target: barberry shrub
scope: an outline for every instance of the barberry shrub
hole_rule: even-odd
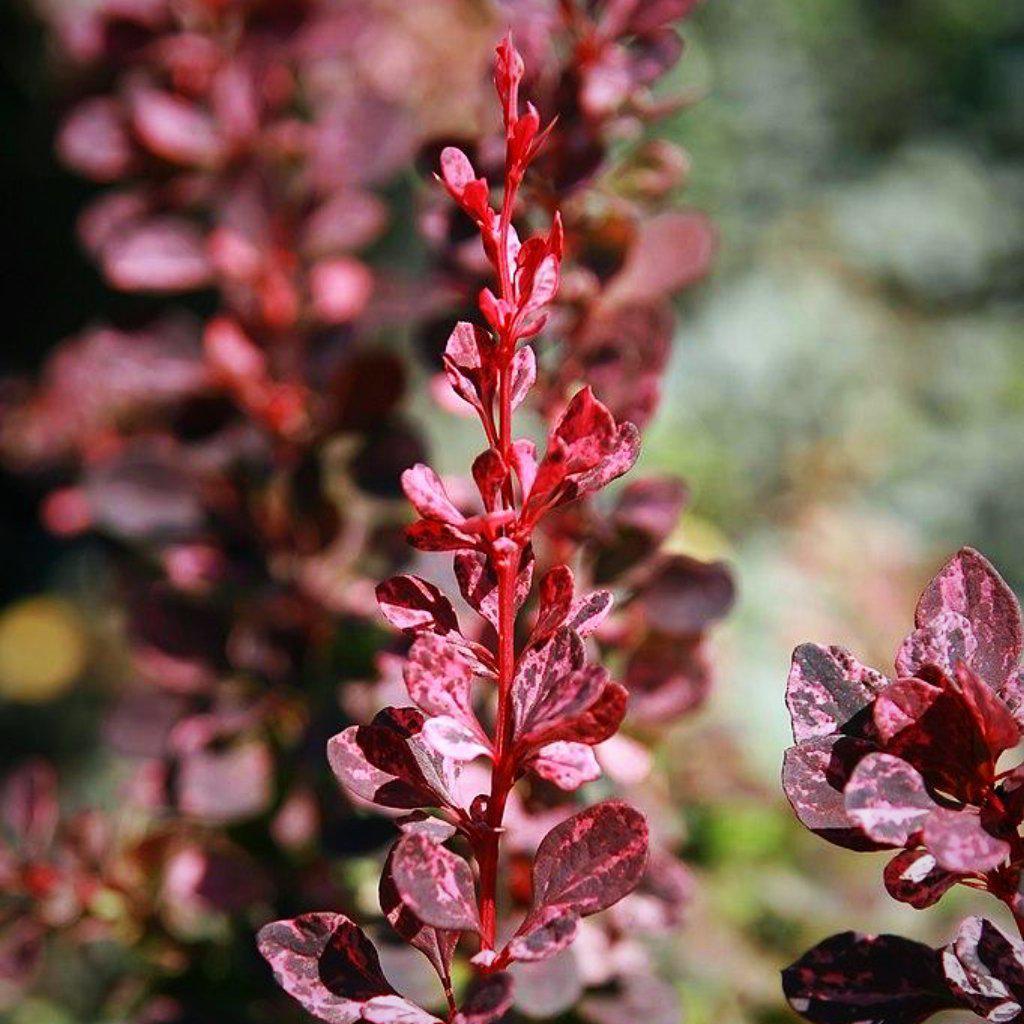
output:
[[[500,1019],[512,1004],[510,965],[547,960],[571,944],[582,919],[610,907],[639,885],[648,863],[648,828],[642,814],[619,800],[599,803],[561,821],[541,840],[532,864],[532,905],[513,929],[502,920],[499,878],[507,803],[516,783],[530,774],[572,791],[600,774],[592,748],[615,734],[625,714],[627,693],[601,666],[588,662],[584,640],[608,613],[612,595],[603,591],[575,594],[574,575],[566,563],[551,566],[539,580],[536,616],[524,642],[517,644],[517,617],[532,591],[534,559],[531,541],[540,521],[552,511],[597,491],[630,469],[639,454],[639,433],[631,423],[618,423],[587,387],[575,393],[553,425],[543,455],[531,440],[515,436],[514,414],[536,379],[535,355],[528,341],[540,331],[559,284],[564,239],[557,211],[547,232],[521,240],[512,224],[518,190],[549,132],[532,104],[520,105],[521,58],[508,37],[498,48],[494,79],[504,115],[506,163],[500,207],[464,152],[449,146],[441,155],[441,181],[453,200],[475,222],[497,282],[478,296],[485,327],[460,321],[450,335],[443,362],[452,387],[477,413],[488,445],[471,466],[480,501],[475,509],[459,508],[434,470],[420,463],[403,475],[404,491],[420,517],[408,529],[409,542],[423,552],[451,552],[461,597],[492,629],[493,643],[481,643],[463,634],[453,603],[437,586],[414,575],[396,576],[377,587],[380,609],[394,626],[416,635],[402,672],[412,707],[383,709],[369,725],[350,727],[329,741],[328,758],[338,780],[353,797],[399,812],[400,837],[389,853],[380,883],[381,909],[399,936],[426,955],[442,982],[451,1024],[483,1024]],[[335,1024],[438,1021],[393,990],[365,933],[341,913],[314,913],[265,925],[257,941],[281,986],[317,1017]],[[466,993],[455,993],[452,960],[461,941],[471,942],[477,978]],[[469,765],[479,759],[491,765],[484,781]]]
[[[988,892],[1008,908],[1020,932],[1024,929],[1024,845],[1018,831],[1024,818],[1024,765],[1001,759],[1020,744],[1024,727],[1024,681],[1019,664],[1024,633],[1019,605],[1012,591],[985,558],[965,547],[943,567],[918,600],[914,629],[897,649],[893,678],[861,665],[846,649],[806,644],[795,650],[786,693],[796,744],[786,752],[782,782],[800,821],[827,841],[856,851],[896,851],[884,870],[884,884],[892,897],[919,909],[930,907],[957,884]],[[945,1009],[964,1008],[990,1021],[1009,1022],[1024,1019],[1024,943],[982,917],[968,917],[949,944],[938,949],[894,935],[838,934],[821,942],[783,972],[784,989],[791,1006],[806,1019],[823,1024],[860,1021],[912,1024]]]

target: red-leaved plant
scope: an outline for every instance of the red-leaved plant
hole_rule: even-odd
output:
[[[955,884],[990,892],[1007,907],[1024,935],[1024,844],[1018,832],[1024,817],[1024,763],[1003,767],[1000,757],[1018,746],[1024,733],[1024,678],[1019,667],[1024,632],[1018,600],[988,561],[967,547],[956,554],[926,588],[917,605],[914,630],[898,648],[893,680],[857,662],[845,649],[807,644],[796,649],[786,691],[796,744],[786,752],[782,782],[800,821],[828,841],[857,851],[897,850],[884,872],[885,885],[891,896],[916,908],[932,906]],[[865,1021],[912,1024],[944,1009],[965,1008],[994,1023],[1024,1020],[1024,944],[981,917],[968,917],[951,943],[939,949],[893,935],[870,936],[847,932],[825,940],[784,971],[784,988],[791,1005],[808,1020],[825,1024]]]
[[[572,570],[556,564],[538,582],[538,611],[525,644],[516,645],[516,616],[531,592],[534,558],[530,542],[541,519],[553,510],[599,490],[634,465],[640,438],[633,424],[618,423],[587,387],[576,393],[554,424],[542,457],[532,441],[514,436],[513,416],[537,377],[531,339],[541,330],[559,282],[564,237],[557,212],[547,233],[520,240],[513,225],[517,191],[548,133],[531,103],[520,112],[521,58],[508,37],[498,48],[494,75],[506,129],[505,179],[500,211],[491,206],[488,185],[461,150],[449,146],[441,155],[441,178],[449,194],[478,227],[498,287],[480,292],[479,306],[487,327],[457,323],[446,348],[445,369],[453,389],[477,411],[488,446],[471,467],[481,505],[468,515],[453,502],[435,471],[421,463],[403,474],[403,488],[420,517],[407,531],[411,545],[425,552],[454,552],[454,570],[463,599],[493,628],[494,644],[486,645],[463,636],[452,602],[434,585],[412,574],[392,578],[377,588],[381,610],[394,626],[417,635],[404,666],[404,680],[414,707],[384,709],[370,725],[349,727],[329,742],[328,757],[338,779],[356,798],[399,811],[401,835],[388,856],[380,884],[381,908],[400,937],[424,953],[442,980],[452,1024],[483,1024],[500,1019],[511,1005],[510,964],[548,959],[571,944],[581,919],[615,904],[638,885],[648,864],[648,828],[641,813],[616,800],[590,807],[556,825],[541,842],[532,865],[532,905],[514,931],[499,925],[499,873],[506,806],[516,781],[531,773],[570,791],[600,774],[591,748],[614,735],[626,711],[626,691],[586,657],[584,640],[608,613],[612,595],[604,591],[576,595]],[[335,1024],[427,1024],[438,1019],[394,992],[366,935],[340,913],[314,913],[264,926],[257,942],[281,985],[315,1016]],[[463,999],[456,999],[450,969],[461,937],[472,936],[478,978]],[[482,757],[491,763],[489,785],[481,786],[467,764]]]

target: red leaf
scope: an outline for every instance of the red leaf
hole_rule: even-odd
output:
[[[794,738],[797,742],[839,732],[849,735],[864,735],[865,727],[870,724],[871,708],[876,696],[889,682],[881,674],[860,664],[848,651],[840,647],[825,648],[814,644],[805,644],[795,649],[787,684],[786,700],[791,718]]]
[[[505,1014],[511,1009],[513,1001],[513,987],[511,977],[505,971],[477,978],[471,987],[452,1023],[453,1024],[494,1024],[504,1018]]]
[[[538,590],[539,607],[537,620],[531,638],[531,643],[535,643],[548,637],[565,622],[572,606],[574,590],[574,578],[571,569],[566,565],[556,565],[541,578]]]
[[[921,775],[911,766],[898,758],[882,753],[872,753],[862,760],[852,774],[845,790],[845,805],[850,818],[859,825],[866,835],[876,842],[894,846],[902,846],[921,830],[929,816],[938,807],[927,792]]]
[[[451,931],[477,931],[480,927],[472,872],[467,862],[423,834],[406,834],[396,845],[392,859],[392,873],[395,885],[403,902],[419,920],[432,927]]]
[[[411,468],[404,471],[401,479],[404,492],[417,511],[423,518],[457,526],[465,521],[465,517],[451,501],[440,478],[434,470],[420,462]]]
[[[978,647],[970,664],[989,686],[998,689],[1016,668],[1020,659],[1024,637],[1020,608],[1015,596],[990,563],[974,549],[964,547],[940,571],[924,591],[917,605],[914,621],[919,628],[931,625],[943,612],[954,612],[967,618]]]
[[[396,628],[408,631],[430,630],[440,635],[459,632],[458,620],[451,602],[436,586],[417,576],[405,574],[397,576],[379,584],[376,589],[377,601],[384,616]]]
[[[498,582],[489,558],[480,552],[457,554],[454,561],[454,569],[461,593],[467,603],[493,626],[498,629]],[[531,588],[534,562],[533,550],[528,547],[522,550],[515,585],[515,605],[518,610],[525,601]]]
[[[205,240],[197,228],[187,221],[171,217],[166,217],[130,224],[107,243],[102,254],[104,273],[113,286],[125,291],[171,292],[192,290],[204,287],[212,282],[212,268],[206,253]]]
[[[411,546],[419,550],[430,552],[459,551],[475,548],[478,542],[472,534],[449,524],[430,519],[420,519],[406,528],[406,536]]]
[[[959,881],[960,876],[939,867],[934,856],[926,850],[901,850],[887,865],[884,872],[885,888],[894,899],[909,904],[917,909],[923,909],[933,905],[954,885]]]
[[[362,1018],[363,1003],[375,997],[395,994],[381,971],[378,955],[371,942],[353,922],[341,914],[327,913],[309,913],[291,920],[275,921],[262,928],[257,937],[258,948],[271,967],[278,984],[312,1014],[328,1024],[354,1024]]]
[[[648,863],[648,829],[644,816],[621,801],[609,801],[587,809],[554,827],[541,842],[534,862],[532,907],[510,946],[520,959],[543,959],[557,952],[572,940],[578,919],[604,910],[630,893],[641,881]]]
[[[574,791],[584,784],[595,780],[601,776],[601,769],[591,747],[582,743],[559,741],[542,746],[529,762],[529,767],[535,774],[565,791]]]

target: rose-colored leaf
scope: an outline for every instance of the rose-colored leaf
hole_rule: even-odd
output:
[[[824,648],[815,644],[803,644],[794,651],[787,685],[786,700],[792,722],[794,738],[797,742],[839,732],[849,735],[863,735],[865,727],[870,723],[871,705],[878,693],[888,682],[881,674],[860,664],[848,651],[839,647]]]
[[[934,905],[961,877],[938,866],[934,856],[925,850],[900,850],[887,865],[884,872],[884,880],[887,891],[895,899],[909,904],[918,910]]]
[[[403,900],[393,878],[393,861],[396,847],[392,847],[384,866],[379,883],[379,897],[381,909],[391,926],[402,939],[424,954],[442,980],[449,979],[453,956],[459,939],[459,932],[436,929],[424,923]],[[441,841],[428,835],[428,840]]]
[[[565,791],[574,791],[584,784],[595,780],[600,777],[601,769],[591,747],[582,743],[560,741],[542,746],[529,762],[529,767],[535,774]]]
[[[942,964],[946,979],[952,992],[970,1010],[994,1024],[1019,1020],[1024,1010],[1024,947],[1019,940],[1010,938],[988,920],[978,917],[969,917],[962,922],[954,941],[942,951]]]
[[[76,106],[62,125],[57,140],[57,149],[62,160],[76,171],[97,182],[106,183],[117,181],[130,170],[134,161],[134,150],[128,133],[123,110],[119,100],[107,97],[92,97]]]
[[[537,850],[533,875],[533,913],[541,908],[564,907],[583,917],[599,912],[616,903],[634,889],[642,879],[648,860],[648,828],[643,814],[621,801],[609,801],[586,809],[556,826],[547,834]]]
[[[478,552],[460,554],[455,557],[454,568],[461,594],[468,604],[493,626],[498,628],[498,581],[488,557]],[[516,577],[514,598],[516,609],[520,608],[529,594],[532,582],[534,559],[532,550],[528,547],[522,551]]]
[[[472,872],[465,860],[421,834],[404,835],[395,847],[392,863],[392,875],[402,901],[420,921],[435,928],[457,931],[475,931],[480,927]]]
[[[374,277],[369,268],[359,260],[351,257],[338,257],[318,263],[309,272],[309,285],[313,309],[319,319],[328,324],[343,324],[354,320],[362,314],[370,300],[374,287]]]
[[[344,787],[360,798],[388,807],[411,809],[436,805],[441,798],[432,789],[408,740],[422,729],[423,717],[419,712],[388,710],[380,713],[369,726],[353,726],[332,738],[328,744],[328,760],[335,775]]]
[[[178,805],[183,813],[210,823],[230,823],[250,818],[264,811],[271,801],[274,772],[273,760],[266,744],[255,740],[234,744],[224,749],[209,748],[191,752],[182,757],[177,776]]]
[[[218,163],[225,152],[224,143],[212,118],[199,107],[179,97],[150,88],[141,88],[134,91],[130,97],[133,128],[145,146],[156,155],[167,161],[188,166],[210,167]]]
[[[411,631],[429,630],[442,635],[459,631],[457,617],[450,601],[436,586],[414,575],[399,575],[379,584],[376,589],[377,600],[383,614],[392,625],[399,629]]]
[[[944,808],[937,808],[931,812],[925,822],[922,840],[928,851],[934,856],[939,867],[947,871],[966,873],[984,873],[990,871],[1006,859],[1011,850],[1008,843],[991,835],[982,825],[978,812],[972,809],[956,810]]]
[[[953,674],[959,662],[971,663],[978,647],[969,621],[957,612],[942,612],[934,617],[928,624],[915,630],[902,643],[895,660],[897,675],[904,677],[916,677],[926,666],[934,666],[949,674]]]
[[[499,972],[477,978],[471,986],[452,1024],[497,1024],[512,1007],[514,993],[512,979],[507,972]]]
[[[339,913],[309,913],[291,920],[275,921],[262,928],[257,937],[258,948],[270,965],[278,984],[310,1013],[329,1024],[354,1024],[362,1018],[362,1006],[368,999],[394,993],[381,971],[377,953],[370,941],[353,922]]]
[[[874,850],[880,847],[865,835],[847,814],[843,791],[858,762],[876,748],[865,740],[839,735],[834,735],[807,740],[787,750],[784,759],[782,778],[785,793],[799,820],[809,829],[828,841],[840,846],[856,850]]]
[[[555,565],[541,578],[538,589],[539,607],[537,621],[534,627],[531,642],[547,638],[566,621],[572,606],[574,591],[574,576],[568,565]]]
[[[893,935],[872,936],[846,932],[828,938],[783,971],[783,989],[791,1007],[805,1019],[818,1024],[917,1024],[938,1011],[957,1005],[944,980],[939,952],[925,945]]]
[[[164,217],[130,224],[104,247],[102,256],[105,275],[113,286],[124,291],[177,292],[201,288],[212,282],[212,268],[206,252],[205,240],[196,227],[187,221],[171,217]]]
[[[417,639],[410,650],[403,669],[403,676],[410,698],[426,714],[432,716],[451,716],[474,729],[479,729],[472,707],[472,686],[474,666],[468,655],[460,648],[435,634],[424,634]]]
[[[434,470],[420,462],[413,467],[404,471],[402,475],[402,487],[409,500],[424,519],[455,525],[463,523],[466,519],[450,499],[440,478]]]
[[[882,753],[872,753],[859,762],[845,788],[845,804],[848,815],[872,840],[884,844],[898,846],[905,844],[911,837],[922,829],[930,814],[938,808],[927,792],[921,775],[911,766],[901,759]]]
[[[362,1007],[362,1019],[368,1024],[442,1024],[441,1020],[405,999],[396,995],[374,997]]]
[[[511,406],[513,410],[520,406],[535,383],[537,373],[536,358],[532,348],[528,344],[518,350],[513,357],[509,367],[510,383],[510,394]]]
[[[1024,639],[1020,608],[1014,594],[991,564],[977,551],[964,547],[941,570],[922,594],[915,613],[915,623],[919,628],[927,626],[944,612],[955,612],[968,620],[977,645],[971,666],[990,687],[999,688],[1019,663]]]
[[[426,719],[422,734],[424,739],[438,754],[459,762],[469,762],[481,756],[491,756],[491,746],[482,736],[478,729],[473,729],[454,717],[443,715]]]

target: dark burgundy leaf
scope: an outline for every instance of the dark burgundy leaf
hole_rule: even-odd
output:
[[[797,816],[804,825],[828,841],[840,846],[856,850],[874,850],[880,847],[865,835],[847,814],[843,792],[859,760],[878,748],[864,740],[838,735],[804,741],[786,750],[782,776],[785,793]]]
[[[442,635],[459,631],[457,618],[450,601],[436,586],[414,575],[399,575],[379,584],[376,589],[376,596],[382,612],[389,622],[398,629],[416,631],[427,629]]]
[[[732,575],[723,562],[706,563],[683,555],[675,555],[663,561],[644,589],[641,599],[647,622],[653,628],[663,633],[674,636],[698,634],[725,615],[735,600],[735,588]]]
[[[787,684],[786,699],[792,722],[794,738],[797,742],[838,733],[862,737],[870,724],[870,709],[875,698],[888,682],[881,674],[860,664],[849,652],[840,647],[824,647],[808,643],[797,647],[794,652]]]
[[[884,872],[884,881],[889,894],[895,899],[909,904],[918,910],[934,905],[961,877],[939,867],[934,856],[925,850],[901,850],[887,865]]]
[[[1016,668],[1020,659],[1024,634],[1020,608],[1015,596],[990,563],[974,549],[965,547],[958,552],[940,571],[922,594],[915,613],[915,623],[919,628],[927,626],[943,613],[953,612],[963,616],[968,620],[977,645],[971,666],[989,686],[998,689]]]
[[[420,921],[435,928],[456,931],[478,931],[479,921],[472,871],[465,860],[422,834],[406,834],[397,844],[391,859],[393,879],[402,901]]]
[[[370,941],[356,925],[344,915],[332,913],[309,913],[293,919],[273,922],[261,929],[257,937],[259,950],[272,968],[276,981],[310,1013],[329,1024],[353,1024],[362,1019],[363,1003],[374,997],[394,994],[383,975],[376,950]]]
[[[845,789],[845,806],[849,816],[873,841],[886,845],[901,846],[922,829],[929,816],[938,807],[927,792],[923,778],[913,767],[897,757],[882,753],[872,753],[863,758],[854,770]]]
[[[472,984],[459,1010],[454,1019],[453,1024],[497,1024],[513,1006],[513,980],[507,972],[499,972],[479,978]]]
[[[712,663],[707,643],[701,638],[685,638],[651,634],[631,653],[625,672],[624,683],[630,694],[630,716],[634,721],[655,723],[673,720],[701,706],[712,686]]]
[[[478,552],[456,554],[454,562],[454,569],[461,593],[467,603],[493,626],[498,628],[498,582],[489,558]],[[534,556],[531,548],[527,547],[521,553],[515,587],[515,603],[517,609],[522,606],[530,592],[534,563]]]
[[[845,932],[825,940],[783,971],[783,986],[786,997],[795,1011],[814,1024],[917,1024],[938,1011],[954,1007],[957,1003],[944,981],[939,952],[925,945],[893,935],[874,936]]]

